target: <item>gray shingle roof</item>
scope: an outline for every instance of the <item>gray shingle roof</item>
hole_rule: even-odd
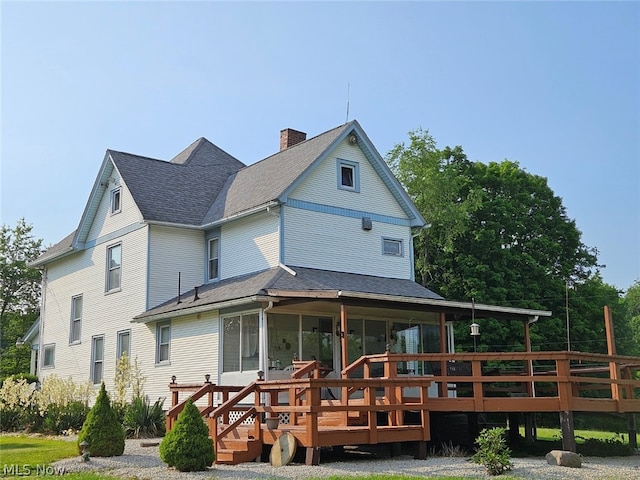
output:
[[[201,138],[169,162],[139,156],[110,150],[108,152],[131,193],[145,220],[190,225],[200,225],[205,215],[231,174],[245,165],[206,140]]]
[[[63,254],[66,251],[71,251],[72,247],[72,243],[76,233],[76,229],[73,232],[57,243],[50,247],[43,253],[34,261],[29,264],[32,266],[39,266],[47,262],[47,260],[51,259]]]
[[[310,167],[313,162],[320,157],[337,138],[355,122],[350,122],[295,145],[264,159],[241,170],[229,178],[221,192],[204,219],[203,224],[211,223],[229,216],[278,199],[287,188]]]
[[[281,267],[274,268],[205,285],[198,288],[198,300],[194,300],[194,289],[181,296],[181,303],[177,304],[177,297],[170,300],[136,317],[141,320],[149,317],[188,309],[256,296],[272,296],[287,297],[286,292],[313,292],[336,293],[341,291],[431,299],[443,299],[439,295],[408,279],[396,279],[349,273],[298,267],[290,267],[297,275],[293,275]]]

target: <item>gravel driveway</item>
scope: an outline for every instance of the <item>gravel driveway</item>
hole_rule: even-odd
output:
[[[482,466],[470,462],[467,458],[439,457],[430,457],[426,460],[415,460],[407,455],[390,458],[374,458],[370,455],[348,451],[338,457],[327,451],[321,454],[321,466],[307,466],[303,464],[293,464],[282,467],[273,467],[268,463],[248,463],[237,465],[215,465],[206,472],[184,473],[169,468],[160,460],[157,446],[141,447],[141,440],[127,440],[124,455],[119,457],[93,458],[88,462],[80,462],[76,459],[67,459],[54,464],[64,467],[66,472],[90,470],[125,478],[136,478],[140,480],[180,480],[217,479],[237,480],[258,479],[296,479],[321,478],[333,475],[352,476],[367,474],[402,474],[428,478],[436,476],[458,476],[468,478],[499,478],[486,475]],[[589,457],[583,458],[582,468],[576,469],[548,465],[544,458],[512,459],[515,466],[511,472],[512,476],[529,479],[547,479],[640,480],[640,455],[628,457],[613,457],[607,458]]]

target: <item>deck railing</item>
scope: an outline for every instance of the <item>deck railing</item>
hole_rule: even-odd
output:
[[[334,444],[341,439],[356,443],[378,443],[382,441],[425,440],[429,438],[429,412],[566,412],[570,411],[640,413],[640,358],[575,352],[517,352],[512,353],[402,354],[389,353],[363,356],[343,370],[340,378],[322,378],[326,371],[316,362],[299,362],[291,379],[270,381],[258,380],[247,386],[221,386],[210,383],[181,385],[173,380],[169,387],[172,394],[172,406],[168,413],[168,428],[172,427],[186,400],[179,401],[179,392],[193,392],[191,398],[200,402],[200,411],[208,420],[211,436],[217,441],[229,435],[241,425],[252,430],[251,437],[272,444],[280,430],[263,428],[262,423],[268,417],[289,417],[286,426],[296,437],[300,445],[314,447]],[[384,440],[378,436],[381,429],[391,429],[407,426],[405,435],[384,433]],[[414,411],[414,425],[404,426],[406,411]],[[322,427],[330,424],[344,429],[338,433],[328,433]],[[325,392],[332,392],[333,398],[326,397]]]

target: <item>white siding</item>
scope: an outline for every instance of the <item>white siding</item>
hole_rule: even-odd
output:
[[[279,262],[279,215],[273,211],[269,213],[259,213],[223,226],[221,230],[221,252],[220,259],[221,279],[228,278],[277,266]]]
[[[149,292],[148,307],[152,308],[167,300],[176,296],[178,289],[178,273],[181,273],[181,293],[203,284],[206,261],[205,252],[204,233],[200,231],[185,229],[156,226],[150,226],[149,273]]]
[[[148,331],[151,341],[143,347],[148,354],[145,358],[145,373],[147,377],[145,392],[153,399],[160,397],[166,397],[165,408],[170,408],[170,399],[168,385],[174,374],[178,383],[202,383],[205,379],[205,374],[210,374],[210,382],[217,383],[218,371],[219,318],[217,311],[171,320],[170,360],[167,364],[155,365],[155,337],[156,323],[142,326]]]
[[[103,243],[48,265],[44,311],[41,321],[43,330],[42,344],[55,343],[55,369],[41,369],[41,375],[46,376],[53,373],[63,378],[72,377],[74,381],[83,382],[90,378],[92,335],[104,335],[104,379],[108,388],[112,389],[116,362],[116,343],[118,331],[131,329],[131,343],[132,355],[142,358],[149,353],[139,348],[146,333],[146,327],[129,323],[131,319],[145,310],[146,290],[147,229],[141,228],[109,243]],[[122,242],[121,290],[105,294],[106,247],[117,242]],[[71,298],[76,295],[83,295],[83,311],[80,344],[69,345],[69,334],[71,310]]]
[[[409,227],[395,225],[374,221],[372,230],[364,231],[361,227],[361,219],[328,214],[287,207],[284,207],[284,228],[285,264],[289,265],[396,278],[411,278],[411,257],[409,253],[410,231]],[[382,255],[382,237],[403,239],[404,256],[400,257]]]
[[[142,222],[142,216],[129,191],[122,181],[115,169],[102,197],[94,218],[86,241],[92,241],[116,231]],[[119,213],[111,214],[111,191],[118,187],[119,185],[121,189],[121,210]]]
[[[291,198],[325,205],[329,205],[402,218],[407,218],[405,213],[364,155],[359,147],[351,145],[344,141],[314,169],[312,173],[299,184],[290,195]],[[359,163],[360,191],[356,192],[342,190],[337,187],[337,158]]]

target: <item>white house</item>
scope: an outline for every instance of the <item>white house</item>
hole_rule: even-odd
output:
[[[267,379],[284,378],[293,359],[316,359],[336,372],[363,354],[381,353],[388,349],[415,353],[454,350],[449,320],[473,313],[524,319],[544,312],[447,301],[413,281],[413,237],[426,223],[356,120],[306,140],[306,134],[290,129],[281,130],[281,151],[248,167],[202,137],[168,162],[115,151],[107,150],[77,229],[34,262],[44,273],[39,339],[39,376],[52,374],[112,386],[117,358],[124,352],[137,359],[147,380],[145,391],[153,398],[166,396],[172,375],[181,383],[202,382],[207,373],[216,384],[244,385],[256,379],[258,370],[265,372]],[[427,372],[430,365],[404,365],[407,374]]]

